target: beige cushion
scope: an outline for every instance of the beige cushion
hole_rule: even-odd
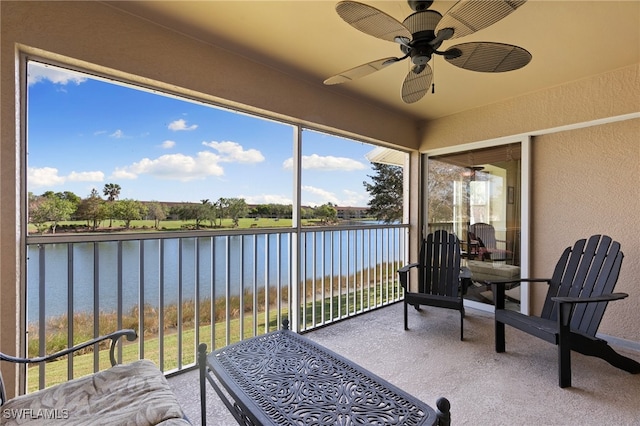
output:
[[[150,360],[142,360],[124,365],[117,365],[106,370],[29,394],[17,397],[8,401],[0,407],[0,423],[11,425],[27,424],[42,425],[56,423],[67,425],[115,425],[154,425],[166,421],[171,424],[190,424],[183,419],[183,412],[161,371]]]
[[[515,279],[519,278],[520,274],[520,267],[512,265],[496,263],[497,262],[487,262],[471,260],[467,262],[467,267],[472,271],[472,279],[476,281],[488,280]]]

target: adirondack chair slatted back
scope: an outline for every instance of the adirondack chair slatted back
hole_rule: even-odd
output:
[[[484,223],[477,223],[470,225],[469,230],[475,237],[480,239],[483,243],[485,247],[492,248],[496,248],[497,244],[495,236],[495,229],[492,225]]]
[[[450,234],[443,230],[440,230],[428,235],[421,248],[420,256],[419,281],[419,292],[424,293],[454,297],[458,295],[459,287],[460,261],[460,246],[458,238],[454,234]]]
[[[623,256],[619,243],[606,236],[595,235],[587,239],[578,240],[573,247],[566,248],[557,264],[553,274],[542,312],[541,318],[557,320],[557,304],[550,299],[555,296],[566,297],[586,297],[612,293],[619,274]],[[570,325],[572,330],[581,332],[590,336],[595,336],[608,302],[578,304],[572,315]]]

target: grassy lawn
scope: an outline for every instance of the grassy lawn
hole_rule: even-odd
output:
[[[128,230],[124,228],[126,222],[119,220],[113,220],[110,228],[109,221],[105,219],[97,230],[98,232],[121,231],[136,232],[177,231],[189,229],[195,229],[195,221],[171,220],[160,221],[158,229],[154,229],[155,223],[153,220],[136,220],[132,221]],[[224,219],[220,227],[218,222],[212,227],[208,221],[200,224],[200,229],[238,229],[261,228],[279,228],[292,226],[292,219],[288,218],[283,219],[265,218],[256,219],[250,218],[241,218],[237,228],[233,226],[232,219]],[[60,221],[56,233],[68,232],[87,232],[87,225],[86,221]],[[302,226],[312,226],[321,222],[317,219],[302,219]],[[38,234],[37,228],[32,224],[28,224],[28,232],[31,234]]]
[[[360,312],[374,308],[379,306],[383,303],[388,303],[393,296],[397,296],[402,289],[398,288],[394,294],[387,297],[385,289],[372,285],[369,289],[359,290],[354,293],[335,295],[334,296],[316,300],[314,309],[314,302],[310,301],[305,304],[304,317],[304,323],[308,327],[345,316],[348,313]],[[397,285],[395,283],[390,285]]]
[[[178,368],[178,349],[179,341],[177,331],[165,332],[164,339],[163,355],[164,371],[169,371]],[[45,387],[50,386],[67,381],[67,373],[68,365],[66,356],[57,361],[46,364]],[[182,329],[182,366],[196,363],[195,355],[196,339],[195,327]],[[73,369],[74,379],[93,373],[94,356],[92,352],[79,355],[73,357]],[[159,366],[160,360],[160,337],[144,337],[144,358],[152,360]],[[122,357],[122,362],[127,363],[140,359],[139,340],[128,342],[123,338]],[[215,326],[214,334],[215,338],[215,348],[226,347],[226,322],[217,322]],[[28,370],[28,393],[38,390],[40,370],[37,365],[31,365]],[[199,330],[201,343],[206,343],[209,352],[213,350],[211,342],[211,325],[202,325]],[[229,334],[233,343],[240,340],[240,319],[231,319]],[[110,367],[109,349],[99,350],[99,362],[100,370]],[[253,337],[253,315],[247,315],[244,319],[244,338]],[[257,320],[257,335],[264,334],[265,330],[264,312],[259,312]],[[275,330],[277,325],[277,313],[274,309],[269,315],[269,331]],[[284,310],[282,314],[286,317],[288,311]]]
[[[385,290],[377,286],[373,286],[369,289],[359,290],[348,295],[342,294],[306,302],[304,310],[304,322],[307,327],[337,318],[339,312],[343,316],[347,313],[351,314],[389,302]],[[194,326],[184,326],[182,332],[182,341],[180,342],[175,328],[165,331],[163,341],[163,371],[169,371],[178,368],[178,346],[182,344],[182,366],[196,364],[196,335]],[[240,341],[240,319],[229,319],[229,331],[225,320],[216,322],[213,332],[215,343],[211,342],[211,325],[201,325],[199,329],[201,343],[206,343],[208,352],[227,345],[226,335],[230,336],[229,344]],[[67,381],[68,364],[65,358],[47,364],[45,386],[50,386]],[[265,334],[265,314],[263,310],[253,314],[249,313],[244,316],[243,338],[251,338],[254,334],[254,314],[257,326],[256,335]],[[93,373],[94,354],[90,352],[73,356],[73,372],[75,378]],[[144,358],[152,360],[160,367],[160,338],[156,335],[144,337]],[[139,340],[130,343],[124,340],[122,350],[122,362],[127,363],[140,359]],[[32,392],[38,390],[40,369],[36,366],[29,366],[27,392]],[[98,352],[100,370],[108,368],[110,365],[108,349],[103,349]],[[271,309],[268,317],[269,331],[276,330],[278,322],[278,313],[276,309]],[[283,318],[289,315],[285,307],[281,314]]]

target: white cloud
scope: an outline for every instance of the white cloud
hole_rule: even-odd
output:
[[[368,196],[363,193],[359,193],[355,191],[347,190],[342,190],[343,198],[338,205],[343,206],[359,206],[366,205],[368,200]]]
[[[65,178],[58,175],[58,169],[49,167],[37,168],[29,167],[27,171],[27,181],[30,188],[49,186],[61,185],[65,182]]]
[[[125,136],[123,131],[119,129],[117,130],[108,136],[118,139],[126,137]]]
[[[104,179],[104,173],[100,171],[72,172],[67,176],[60,176],[57,168],[48,167],[36,168],[29,167],[27,171],[27,180],[29,188],[48,187],[61,185],[67,182],[102,182]]]
[[[162,142],[161,147],[165,149],[169,149],[173,148],[176,144],[176,142],[171,140],[164,140],[166,141]]]
[[[187,126],[186,121],[183,119],[179,119],[170,123],[168,126],[169,129],[175,131],[189,131],[194,130],[199,126],[194,124],[193,125]]]
[[[86,81],[88,79],[81,74],[59,68],[33,62],[30,62],[28,70],[28,85],[32,85],[44,81],[49,81],[55,84],[64,85],[71,83],[78,85]]]
[[[100,182],[104,181],[104,173],[100,171],[78,172],[72,171],[67,178],[69,181],[78,182]]]
[[[112,173],[111,178],[114,179],[123,179],[130,180],[137,179],[137,174],[131,172],[121,168],[116,168],[116,170]]]
[[[345,157],[323,156],[312,154],[311,156],[302,156],[302,169],[307,170],[334,171],[347,171],[362,170],[366,168],[365,165],[360,162],[350,158]],[[286,169],[291,169],[293,165],[293,159],[289,158],[283,162],[283,167]]]
[[[251,149],[245,150],[239,143],[228,141],[218,142],[214,141],[208,142],[202,142],[203,145],[217,150],[221,155],[220,161],[225,162],[250,163],[258,163],[264,161],[265,159],[261,152],[255,149]]]
[[[316,187],[306,185],[301,188],[304,194],[304,204],[313,207],[319,206],[330,202],[339,206],[357,206],[366,205],[367,196],[364,194],[349,190],[344,190],[338,195],[330,191]]]
[[[325,204],[329,202],[340,205],[339,199],[332,192],[319,188],[311,186],[307,186],[303,185],[301,188],[304,192],[315,196],[315,200],[320,200],[318,201],[309,201],[304,203],[311,206],[315,206]]]
[[[117,169],[114,173],[114,177],[126,177],[130,178],[143,174],[151,175],[157,178],[164,179],[178,180],[184,182],[205,178],[209,176],[220,176],[224,174],[223,168],[219,165],[220,157],[213,153],[204,151],[199,153],[194,157],[181,154],[174,154],[164,155],[154,159],[145,158],[129,166]]]
[[[239,198],[244,198],[247,204],[278,204],[289,205],[293,204],[291,198],[282,195],[272,194],[260,194],[262,195],[250,196],[240,195]]]

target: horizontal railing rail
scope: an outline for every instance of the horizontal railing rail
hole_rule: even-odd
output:
[[[138,342],[119,346],[117,353],[119,363],[143,358],[151,359],[167,374],[195,366],[199,342],[213,349],[279,328],[283,318],[297,319],[294,330],[302,332],[400,300],[402,296],[395,271],[407,261],[408,225],[360,225],[346,227],[332,226],[278,229],[208,230],[161,232],[70,234],[27,237],[27,351],[30,356],[41,356],[118,329],[131,328],[138,332]],[[61,362],[49,363],[28,369],[28,391],[35,390],[106,368],[110,363],[98,347],[87,353]]]

